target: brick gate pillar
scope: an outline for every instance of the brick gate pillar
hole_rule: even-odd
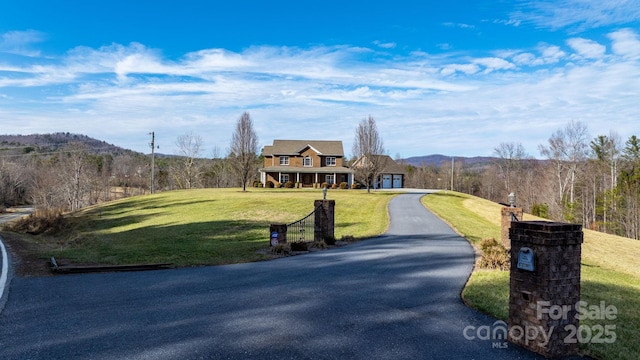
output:
[[[579,344],[563,341],[569,337],[571,329],[579,329],[576,304],[580,301],[580,277],[581,245],[583,241],[583,233],[580,225],[540,221],[511,222],[510,236],[511,248],[509,315],[508,325],[510,341],[547,357],[559,357],[577,354]]]
[[[503,207],[501,211],[501,241],[503,245],[506,249],[510,249],[511,245],[509,238],[509,230],[511,226],[512,221],[522,221],[523,217],[523,209],[518,207]]]
[[[278,224],[270,224],[270,231],[269,229],[270,237],[270,246],[275,246],[281,244],[287,243],[287,224],[276,223]]]
[[[323,241],[328,238],[334,238],[335,216],[335,200],[328,200],[315,200],[314,204],[314,208],[321,207],[315,212],[314,225],[314,241],[318,242]]]

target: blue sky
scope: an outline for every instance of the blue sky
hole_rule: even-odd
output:
[[[615,133],[623,140],[640,133],[640,0],[476,1],[243,1],[67,1],[32,0],[0,2],[0,134],[23,134],[57,132],[81,133],[133,150],[149,153],[149,132],[154,131],[161,153],[175,153],[177,136],[193,133],[203,139],[203,156],[226,154],[235,123],[244,111],[249,111],[262,146],[276,139],[342,140],[349,156],[358,122],[369,115],[374,117],[389,155],[407,157],[439,153],[454,156],[488,156],[502,142],[522,143],[529,155],[540,157],[538,147],[572,120],[587,124],[591,137]]]

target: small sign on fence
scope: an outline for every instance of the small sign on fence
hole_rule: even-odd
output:
[[[278,232],[274,231],[271,234],[270,242],[271,246],[275,246],[278,245],[279,240],[278,239]]]

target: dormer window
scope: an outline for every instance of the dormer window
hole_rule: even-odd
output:
[[[288,166],[289,164],[289,156],[281,156],[279,159],[281,167],[282,166]]]
[[[303,166],[306,167],[312,167],[313,165],[313,161],[311,157],[307,156],[303,158]]]
[[[327,157],[325,163],[326,166],[336,166],[336,157]]]

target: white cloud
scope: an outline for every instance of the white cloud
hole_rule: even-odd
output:
[[[559,46],[551,45],[541,45],[540,48],[541,56],[541,60],[546,64],[552,64],[558,62],[566,56],[566,54]]]
[[[505,70],[514,69],[515,65],[503,59],[494,57],[484,58],[475,59],[473,63],[481,65],[485,67],[485,73],[486,73],[498,70]]]
[[[636,131],[638,86],[640,74],[638,34],[631,29],[612,32],[604,45],[585,38],[568,39],[567,44],[575,53],[569,54],[556,44],[543,44],[534,49],[506,49],[482,56],[458,53],[432,54],[417,51],[406,56],[390,58],[385,51],[344,46],[302,48],[280,47],[254,47],[241,52],[233,52],[222,49],[203,49],[173,60],[163,57],[160,51],[134,43],[127,45],[114,44],[96,49],[79,47],[56,59],[39,58],[30,63],[4,61],[0,70],[0,116],[4,133],[63,131],[79,132],[140,151],[147,151],[147,132],[154,130],[163,152],[170,153],[178,135],[196,130],[208,147],[226,148],[235,121],[245,109],[251,113],[262,143],[266,144],[275,138],[295,138],[313,129],[313,137],[343,140],[348,153],[357,121],[370,114],[375,117],[390,153],[410,156],[437,153],[456,155],[489,155],[497,142],[521,141],[531,154],[558,128],[571,119],[584,120],[595,135],[616,129],[624,138]],[[570,63],[571,55],[582,56],[582,61]],[[604,56],[604,46],[610,46],[612,52]]]
[[[32,49],[32,46],[43,41],[45,37],[43,33],[33,30],[28,30],[26,31],[10,31],[3,34],[0,38],[0,52],[4,52],[14,54],[28,56],[40,56],[40,51]]]
[[[636,59],[640,58],[640,41],[638,38],[638,34],[630,29],[623,29],[609,34],[609,37],[612,41],[612,48],[615,53],[631,59]]]
[[[441,73],[444,75],[450,75],[456,72],[460,72],[464,73],[468,75],[474,74],[480,71],[480,67],[476,64],[451,64],[443,66]]]
[[[572,38],[567,40],[567,44],[577,52],[580,56],[588,58],[596,59],[601,58],[605,55],[606,47],[592,40],[581,38]]]
[[[543,28],[558,29],[570,27],[578,30],[613,25],[626,24],[640,19],[640,0],[539,0],[535,1],[521,1],[520,10],[511,14],[511,20],[530,23]]]
[[[537,57],[533,54],[528,52],[526,52],[522,53],[514,54],[511,58],[514,63],[518,65],[524,65],[531,66],[535,65],[537,61]]]
[[[442,24],[447,27],[455,27],[463,29],[475,29],[475,26],[470,24],[462,23],[458,23],[446,22]]]
[[[392,49],[396,47],[398,45],[394,42],[388,42],[374,41],[374,44],[381,48],[388,49]]]

